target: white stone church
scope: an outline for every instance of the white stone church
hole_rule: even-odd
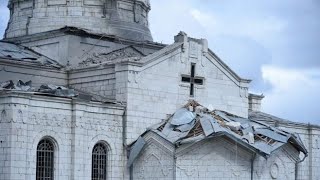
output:
[[[4,37],[0,42],[0,180],[102,180],[113,179],[134,180],[151,179],[172,180],[199,179],[278,180],[320,180],[320,126],[288,121],[260,111],[262,95],[249,94],[250,80],[241,78],[226,65],[208,46],[207,40],[192,38],[182,31],[174,37],[174,43],[169,45],[153,42],[149,27],[148,14],[151,8],[149,0],[9,0],[10,18]]]

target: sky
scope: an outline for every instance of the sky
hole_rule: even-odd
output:
[[[204,38],[208,40],[210,49],[216,53],[224,62],[243,78],[252,79],[249,91],[258,94],[264,94],[265,98],[262,103],[262,111],[293,121],[320,124],[320,84],[320,0],[314,0],[233,0],[151,0],[152,9],[149,16],[151,32],[155,41],[169,44],[173,42],[173,37],[181,31],[185,32],[190,36],[196,38]],[[3,34],[8,20],[9,14],[6,7],[8,0],[0,0],[0,34]]]

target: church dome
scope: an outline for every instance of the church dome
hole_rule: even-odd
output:
[[[5,38],[14,38],[59,29],[67,26],[80,28],[92,33],[112,35],[126,39],[138,41],[152,41],[152,37],[149,29],[148,14],[151,8],[149,0],[9,0],[8,7],[10,10],[10,19],[5,34]]]

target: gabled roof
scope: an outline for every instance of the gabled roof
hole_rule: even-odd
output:
[[[151,131],[154,132],[168,141],[177,146],[184,144],[192,143],[219,136],[225,136],[238,143],[250,150],[261,155],[261,156],[266,157],[270,156],[274,151],[287,144],[290,144],[299,151],[307,155],[307,151],[301,140],[297,134],[290,133],[255,120],[243,118],[223,111],[215,110],[209,110],[194,101],[191,101],[176,112],[169,118],[161,123],[150,128],[147,132]]]
[[[226,64],[210,49],[208,49],[208,54],[216,60],[227,72],[229,72],[230,75],[234,77],[237,81],[242,82],[249,83],[253,80],[247,79],[242,78],[236,73]]]
[[[258,111],[249,111],[249,118],[256,121],[261,121],[266,122],[272,124],[283,124],[295,126],[300,126],[309,127],[320,128],[320,125],[310,124],[303,123],[299,122],[295,122],[280,118],[270,114],[264,112]]]
[[[57,68],[62,68],[62,65],[61,65],[56,61],[36,52],[29,48],[23,46],[8,42],[2,41],[0,41],[0,57],[1,59],[10,61],[13,63],[19,63],[32,64],[40,66],[45,66]]]

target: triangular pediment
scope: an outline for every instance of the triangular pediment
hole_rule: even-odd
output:
[[[129,46],[115,50],[111,52],[105,53],[104,52],[100,53],[94,53],[88,57],[83,61],[79,63],[80,68],[81,67],[84,67],[92,65],[102,64],[109,63],[115,63],[116,61],[131,58],[137,60],[138,60],[145,56],[143,53],[133,46]]]
[[[163,61],[169,61],[173,59],[177,61],[181,61],[181,64],[195,63],[201,65],[202,67],[207,69],[211,67],[218,70],[222,75],[226,77],[231,81],[238,86],[243,87],[247,87],[251,80],[245,79],[242,78],[238,75],[230,68],[212,51],[208,47],[207,40],[203,39],[196,39],[188,37],[183,34],[177,36],[182,36],[175,39],[175,43],[171,44],[160,50],[152,54],[142,58],[142,59],[138,62],[142,64],[141,71],[147,70],[148,68],[153,67]]]

